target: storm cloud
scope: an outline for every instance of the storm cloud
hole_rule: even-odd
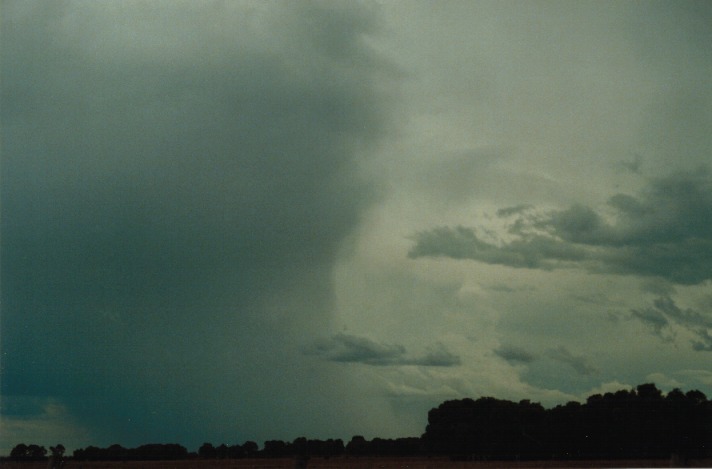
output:
[[[559,363],[570,367],[580,375],[585,376],[592,375],[598,373],[598,368],[592,364],[588,358],[583,355],[578,355],[571,352],[567,347],[562,345],[555,348],[549,348],[544,351],[543,356],[544,357]],[[530,365],[541,358],[523,348],[509,345],[505,345],[494,350],[494,353],[501,358],[514,365]]]
[[[563,363],[572,367],[575,371],[581,375],[586,375],[595,374],[598,370],[595,366],[591,365],[589,361],[585,356],[574,354],[564,346],[558,346],[560,347],[550,349],[546,351],[547,356],[559,362]]]
[[[404,366],[408,365],[421,366],[450,367],[460,364],[460,358],[449,351],[441,343],[429,348],[424,355],[416,356],[408,354],[404,346],[396,344],[379,343],[368,338],[340,333],[329,338],[318,341],[310,348],[305,349],[305,353],[309,355],[316,355],[330,361],[348,363],[358,363],[377,366]]]
[[[428,410],[446,399],[487,396],[553,405],[644,382],[712,392],[709,369],[712,262],[712,81],[712,9],[709,2],[519,2],[288,1],[142,0],[97,3],[84,0],[5,0],[0,21],[1,199],[0,455],[19,442],[75,447],[177,442],[195,451],[202,442],[241,444],[246,440],[420,436]]]
[[[494,350],[494,353],[498,356],[511,363],[520,363],[524,364],[533,362],[536,358],[533,354],[522,348],[514,346],[502,346]]]
[[[708,167],[704,166],[693,172],[679,172],[650,180],[637,196],[620,193],[609,198],[608,207],[612,213],[612,221],[603,213],[589,206],[578,204],[562,210],[555,210],[534,215],[528,214],[519,215],[510,225],[509,232],[515,238],[497,243],[482,241],[474,227],[439,227],[417,233],[413,238],[415,242],[408,254],[411,258],[443,256],[458,259],[469,259],[512,267],[550,270],[557,268],[577,268],[593,272],[603,272],[663,278],[677,284],[698,284],[712,278],[712,174]],[[499,209],[497,213],[499,217],[512,217],[531,207],[521,206]]]
[[[712,316],[709,312],[703,313],[690,308],[681,309],[670,296],[662,296],[655,299],[652,305],[643,308],[631,310],[631,316],[650,327],[655,333],[665,340],[669,340],[674,333],[676,327],[686,330],[692,337],[692,348],[697,351],[712,351]]]
[[[308,372],[290,351],[328,328],[332,306],[330,270],[339,246],[370,202],[369,187],[358,175],[355,166],[376,144],[388,120],[383,92],[391,70],[363,41],[377,27],[370,9],[348,3],[235,4],[178,2],[170,6],[138,1],[113,4],[6,2],[3,6],[2,74],[3,146],[2,197],[3,400],[42,395],[55,400],[93,432],[97,443],[145,444],[152,434],[193,445],[210,438],[294,437],[293,433],[329,434],[334,424],[318,418],[308,422],[274,403],[326,389],[325,403],[347,392],[332,375]],[[339,425],[359,425],[347,412]],[[283,414],[277,420],[263,417],[275,411]]]

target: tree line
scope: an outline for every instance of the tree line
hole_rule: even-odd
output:
[[[117,461],[138,460],[217,459],[309,457],[370,456],[446,456],[457,459],[587,459],[668,458],[673,454],[686,458],[712,458],[712,403],[702,392],[695,390],[685,393],[676,388],[665,395],[653,384],[642,384],[633,389],[592,395],[583,403],[573,401],[546,410],[541,404],[525,400],[517,402],[487,397],[446,401],[428,412],[428,423],[424,434],[419,437],[368,440],[362,436],[353,436],[346,445],[341,439],[318,440],[300,437],[291,442],[276,440],[265,441],[262,448],[252,441],[232,445],[204,443],[195,453],[178,444],[149,444],[130,449],[117,444],[104,448],[92,446],[74,450],[72,459]],[[12,449],[11,459],[43,459],[47,452],[42,446],[21,444]]]
[[[11,450],[10,459],[17,460],[25,460],[30,461],[43,460],[47,459],[48,450],[45,447],[34,444],[27,445],[23,443],[17,445]],[[59,444],[50,448],[52,457],[60,459],[62,458],[66,448],[61,444]]]
[[[459,458],[498,459],[579,459],[667,458],[674,454],[690,458],[712,457],[712,402],[700,391],[683,392],[677,388],[665,395],[653,384],[642,384],[633,389],[589,396],[585,403],[571,402],[546,410],[539,404],[524,400],[517,403],[489,397],[448,401],[429,411],[426,431],[422,438],[425,451],[430,454],[445,454]]]
[[[101,448],[92,446],[82,449],[76,449],[73,453],[73,459],[79,460],[102,461],[118,461],[139,460],[146,461],[169,460],[177,460],[186,459],[190,456],[188,450],[184,447],[178,444],[148,444],[142,445],[136,448],[125,448],[118,444],[114,444],[106,448]]]

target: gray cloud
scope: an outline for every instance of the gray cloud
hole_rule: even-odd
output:
[[[459,356],[451,352],[443,344],[439,343],[435,345],[428,347],[425,354],[422,356],[409,359],[413,365],[426,366],[447,367],[459,365],[461,364],[461,360]]]
[[[589,376],[599,372],[598,368],[591,364],[587,357],[580,355],[575,355],[564,346],[558,346],[560,347],[547,349],[545,353],[545,356],[554,360],[572,367],[578,374],[585,376]],[[524,349],[516,346],[507,345],[500,347],[493,352],[497,355],[505,360],[512,363],[531,364],[537,360],[536,356]],[[533,371],[529,369],[529,374]]]
[[[610,227],[604,222],[599,214],[589,207],[581,205],[575,205],[565,210],[554,212],[548,218],[538,222],[537,227],[547,229],[565,241],[583,244],[596,244],[608,242],[611,238]]]
[[[330,338],[318,342],[311,348],[305,350],[305,353],[317,355],[330,361],[343,362],[355,362],[373,365],[383,365],[390,364],[400,359],[405,353],[405,349],[402,345],[386,344],[381,344],[367,338],[344,334],[336,334]]]
[[[634,174],[641,174],[641,170],[643,165],[643,159],[641,154],[635,154],[633,158],[628,161],[620,162],[620,166]]]
[[[593,245],[636,246],[644,247],[653,244],[676,244],[698,239],[708,241],[712,239],[712,175],[708,167],[704,166],[693,172],[678,172],[665,177],[652,179],[637,198],[623,193],[615,195],[609,199],[609,205],[616,211],[617,219],[614,225],[607,224],[592,208],[581,206],[574,206],[564,211],[553,213],[549,219],[540,221],[540,225],[551,230],[556,235],[567,241]]]
[[[585,250],[577,246],[563,243],[551,238],[538,235],[530,236],[504,244],[500,246],[483,241],[475,233],[474,229],[460,226],[454,228],[446,227],[441,227],[419,233],[414,236],[415,246],[409,251],[408,256],[412,258],[431,256],[444,256],[456,259],[471,259],[493,264],[499,264],[514,267],[538,268],[548,270],[556,267],[558,263],[573,261],[583,261],[586,256]]]
[[[524,349],[514,346],[502,346],[494,351],[494,353],[505,360],[509,362],[529,363],[533,362],[536,358],[535,356]]]
[[[651,306],[644,308],[631,310],[632,317],[649,326],[657,335],[666,340],[672,340],[673,325],[681,327],[690,332],[694,336],[692,348],[697,351],[712,351],[712,315],[699,312],[692,309],[681,309],[670,296],[660,296],[654,300]]]
[[[520,216],[512,223],[509,233],[518,236],[514,240],[496,245],[479,239],[474,229],[465,227],[439,227],[414,235],[415,244],[409,252],[409,257],[442,256],[458,259],[470,259],[492,264],[541,269],[576,267],[591,271],[658,277],[680,284],[697,284],[712,277],[712,175],[707,167],[702,167],[696,172],[682,172],[651,180],[638,197],[618,193],[609,199],[609,205],[616,213],[615,223],[609,222],[595,210],[585,205],[574,205],[566,209],[536,216]],[[502,209],[506,215],[514,215],[522,209]]]
[[[302,339],[324,334],[315,324],[328,324],[332,309],[331,269],[341,242],[358,223],[360,213],[372,202],[371,188],[356,176],[355,165],[376,145],[389,122],[386,89],[392,69],[363,40],[377,29],[372,10],[346,2],[325,5],[314,2],[249,5],[216,2],[198,7],[187,1],[165,5],[136,1],[114,6],[56,2],[6,2],[2,17],[2,212],[3,396],[42,396],[55,399],[94,433],[93,444],[138,444],[154,437],[191,445],[213,439],[296,437],[296,433],[327,434],[335,428],[354,428],[360,417],[344,412],[341,423],[315,420],[307,423],[294,410],[273,408],[276,395],[303,400],[321,387],[322,406],[337,405],[344,380],[318,372],[308,381],[294,353]]]
[[[560,346],[556,348],[547,350],[546,355],[550,358],[570,366],[579,374],[586,376],[598,373],[598,368],[592,365],[588,359],[584,356],[579,355],[575,355],[572,353],[564,346]]]
[[[440,344],[429,348],[423,356],[409,356],[404,346],[397,344],[386,344],[376,342],[368,338],[340,333],[327,338],[317,341],[310,347],[303,350],[306,355],[315,355],[329,361],[351,363],[358,363],[376,366],[399,366],[408,365],[446,367],[460,365],[460,358],[448,350],[444,345]]]
[[[517,215],[530,209],[534,207],[529,204],[520,204],[515,206],[498,209],[496,213],[498,217],[509,217],[513,215]]]

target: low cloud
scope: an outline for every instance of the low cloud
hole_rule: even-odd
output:
[[[586,253],[583,249],[563,243],[551,238],[542,236],[533,236],[517,240],[501,245],[497,245],[481,240],[473,229],[461,226],[453,228],[447,227],[440,227],[419,233],[414,237],[416,244],[407,255],[411,258],[428,257],[448,257],[456,259],[470,259],[492,264],[496,264],[520,268],[534,268],[550,270],[556,267],[562,262],[581,261],[585,259]]]
[[[403,345],[380,343],[366,337],[357,336],[340,333],[316,342],[311,346],[305,349],[304,353],[308,355],[315,355],[329,361],[347,363],[359,363],[374,366],[401,366],[405,365],[447,367],[459,365],[461,361],[459,357],[451,352],[441,343],[426,349],[425,354],[417,356],[409,355]]]
[[[461,364],[461,361],[459,356],[452,353],[442,344],[439,343],[427,348],[426,352],[423,356],[410,359],[411,363],[410,364],[422,366],[431,366],[446,367],[455,366]]]
[[[662,296],[655,299],[652,305],[644,308],[631,310],[632,317],[642,322],[651,328],[655,334],[666,340],[670,340],[674,332],[674,326],[680,327],[692,334],[693,338],[692,348],[697,351],[712,351],[712,315],[701,313],[690,308],[684,309],[680,308],[670,296]]]
[[[704,167],[695,172],[682,172],[651,180],[639,195],[617,194],[608,199],[608,207],[614,216],[608,218],[604,213],[584,205],[573,205],[566,209],[536,215],[528,205],[521,205],[497,210],[498,217],[515,217],[507,232],[515,238],[497,243],[485,241],[478,235],[479,229],[462,226],[452,227],[438,227],[417,233],[412,239],[416,242],[408,254],[410,258],[431,257],[449,257],[455,259],[466,259],[518,268],[550,270],[560,268],[576,268],[595,273],[610,273],[660,278],[676,284],[698,284],[712,277],[712,175],[708,168]]]
[[[550,358],[570,366],[578,373],[581,375],[586,376],[592,375],[598,373],[598,368],[592,365],[586,356],[576,355],[571,352],[564,346],[560,346],[556,348],[547,350],[546,355]]]
[[[527,351],[521,348],[514,346],[502,346],[493,352],[501,358],[509,362],[517,363],[530,363],[535,360],[535,356]]]

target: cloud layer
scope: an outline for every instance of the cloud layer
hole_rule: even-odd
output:
[[[522,205],[498,210],[498,216],[513,219],[509,227],[509,235],[514,239],[497,242],[485,242],[472,227],[440,227],[417,233],[408,257],[442,256],[458,259],[469,259],[512,267],[550,270],[557,268],[578,268],[593,272],[660,277],[678,284],[697,284],[712,279],[712,175],[706,166],[694,172],[681,172],[651,180],[637,196],[620,193],[608,199],[608,214],[585,205],[573,205],[563,210],[554,210],[543,213],[529,213],[535,209]]]

